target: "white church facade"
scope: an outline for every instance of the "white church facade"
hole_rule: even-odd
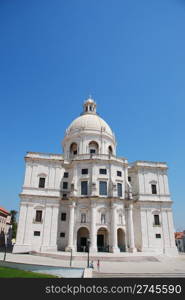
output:
[[[20,208],[17,237],[13,252],[18,253],[34,251],[39,252],[71,251],[71,250],[80,252],[90,250],[90,253],[105,252],[119,253],[124,252],[137,252],[176,255],[177,251],[175,243],[172,207],[168,184],[167,167],[166,163],[161,162],[139,161],[129,164],[126,158],[116,157],[116,142],[114,134],[109,126],[96,112],[96,103],[90,98],[84,102],[82,114],[70,124],[67,130],[62,143],[63,149],[63,154],[49,154],[33,152],[28,152],[25,158],[26,166],[24,182],[20,196]]]

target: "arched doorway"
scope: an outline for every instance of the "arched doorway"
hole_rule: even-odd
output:
[[[81,227],[77,232],[77,251],[80,252],[87,252],[88,250],[87,241],[89,237],[89,230],[85,227]]]
[[[109,252],[109,237],[107,229],[103,227],[101,227],[97,232],[97,246],[98,252]]]
[[[117,235],[118,247],[120,250],[120,252],[124,252],[126,251],[125,242],[125,234],[123,229],[119,228],[117,231]]]

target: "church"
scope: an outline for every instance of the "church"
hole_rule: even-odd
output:
[[[166,162],[138,161],[129,164],[127,158],[116,156],[116,138],[109,125],[96,113],[96,103],[91,97],[83,103],[83,111],[80,116],[75,119],[66,130],[64,138],[62,142],[63,154],[28,152],[25,157],[25,176],[20,199],[20,209],[17,236],[13,251],[15,253],[22,253],[34,251],[39,252],[47,252],[67,251],[96,253],[100,252],[121,253],[128,252],[133,253],[137,252],[173,255],[177,255],[177,249],[175,244],[172,205],[168,183],[167,166]]]

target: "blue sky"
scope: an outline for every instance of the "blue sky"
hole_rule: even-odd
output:
[[[169,180],[171,194],[173,201],[175,227],[179,230],[185,229],[185,200],[184,196],[185,144],[185,118],[185,1],[179,0],[157,0],[153,1],[143,0],[38,0],[27,1],[15,0],[0,0],[0,99],[1,103],[0,112],[1,169],[0,176],[0,205],[8,209],[19,209],[19,196],[24,176],[24,156],[27,151],[61,153],[61,143],[65,130],[71,122],[75,118],[81,113],[83,100],[90,94],[96,99],[99,114],[109,123],[116,135],[118,144],[117,152],[119,156],[127,157],[130,162],[137,160],[166,161],[169,166]]]

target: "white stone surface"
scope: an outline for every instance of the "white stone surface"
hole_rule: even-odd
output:
[[[84,103],[84,112],[81,116],[74,120],[67,130],[62,144],[65,154],[51,154],[28,152],[25,158],[26,166],[24,183],[20,197],[20,212],[17,237],[13,253],[34,251],[41,252],[62,250],[71,251],[82,251],[90,237],[90,253],[95,253],[99,250],[108,251],[118,255],[120,251],[135,252],[177,255],[177,250],[175,244],[172,205],[169,189],[166,163],[162,162],[139,161],[129,164],[127,159],[116,157],[116,142],[114,134],[108,124],[96,114],[96,104],[91,98]],[[107,195],[100,195],[100,181],[107,182]],[[88,189],[87,195],[81,195],[81,181],[87,181]],[[42,211],[42,220],[36,222],[36,214],[37,210]],[[45,178],[45,188],[39,187],[39,178]],[[159,225],[154,224],[154,215],[159,215]],[[118,195],[118,184],[122,184],[122,195]],[[157,194],[152,194],[152,185],[156,186]],[[66,213],[66,220],[61,220],[61,213]],[[82,169],[88,169],[88,174],[82,174]],[[106,169],[106,174],[100,174],[100,169]],[[68,177],[63,176],[68,172]],[[129,176],[132,181],[127,181]]]

